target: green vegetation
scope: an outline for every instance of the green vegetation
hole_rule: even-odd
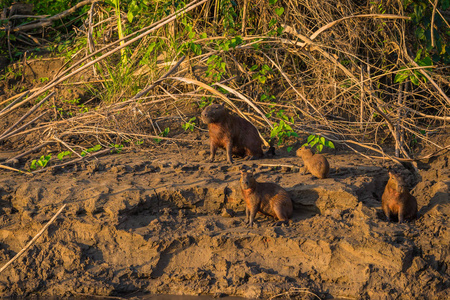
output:
[[[83,156],[101,143],[120,150],[142,145],[151,132],[162,137],[169,137],[204,126],[195,115],[183,124],[174,126],[174,116],[195,114],[218,98],[197,84],[185,83],[190,79],[212,87],[251,119],[264,136],[270,136],[280,146],[288,146],[303,132],[328,132],[363,143],[371,136],[377,144],[393,143],[396,129],[387,125],[398,122],[405,136],[402,140],[428,143],[427,134],[414,134],[425,128],[429,131],[446,127],[443,117],[450,115],[448,104],[449,52],[450,26],[442,15],[450,6],[450,0],[439,0],[435,9],[429,0],[407,0],[392,2],[374,0],[348,5],[347,0],[340,0],[334,5],[276,0],[263,1],[226,0],[208,1],[194,7],[199,1],[109,0],[81,6],[63,13],[81,2],[57,0],[23,1],[35,6],[29,14],[48,16],[38,19],[30,17],[0,20],[0,27],[11,28],[8,39],[5,30],[0,30],[0,57],[11,61],[0,74],[7,97],[31,88],[42,87],[49,89],[20,107],[25,108],[36,103],[54,90],[58,91],[56,97],[42,106],[50,113],[36,124],[34,134],[41,134],[52,128],[57,128],[65,142],[93,146],[82,152]],[[47,69],[29,71],[34,61],[48,60],[50,66],[54,58],[64,58],[64,62]],[[334,144],[317,135],[306,142],[319,151]],[[185,60],[166,78],[160,80],[183,56]],[[139,99],[130,100],[147,86],[152,88]],[[264,114],[259,113],[243,99],[251,100]],[[13,101],[0,101],[0,111]],[[66,150],[57,155],[60,159],[70,155]],[[4,0],[5,7],[11,7],[13,0]],[[49,87],[55,80],[62,79],[55,87]],[[64,17],[50,19],[61,12]],[[164,139],[153,138],[156,145]],[[225,85],[229,90],[219,87],[218,83]],[[265,124],[274,124],[273,130]],[[0,112],[0,123],[4,119]]]
[[[102,146],[99,144],[96,145],[92,147],[82,151],[80,155],[83,157],[90,153],[98,151],[102,149]],[[118,148],[120,151],[123,147],[123,145],[112,144],[111,147],[113,147],[117,150]],[[121,151],[117,152],[120,153],[120,152]]]
[[[331,149],[335,149],[334,143],[331,141],[326,140],[325,138],[319,135],[309,135],[307,139],[307,142],[301,146],[310,146],[312,149],[315,145],[316,149],[317,150],[315,151],[320,153],[323,149],[324,146],[329,148]]]
[[[30,167],[30,170],[36,170],[38,167],[45,168],[50,160],[51,160],[52,155],[50,154],[46,155],[42,155],[38,160],[32,160]]]
[[[182,129],[183,127],[184,131],[187,131],[189,129],[191,131],[195,130],[194,129],[196,117],[191,117],[189,121],[184,124],[182,124]]]

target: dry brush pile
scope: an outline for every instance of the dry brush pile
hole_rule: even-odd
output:
[[[448,65],[428,60],[417,48],[411,20],[401,1],[371,1],[341,0],[337,1],[241,0],[195,0],[185,4],[180,1],[121,1],[111,1],[117,5],[87,0],[55,16],[39,16],[38,20],[15,26],[15,14],[4,15],[3,29],[6,33],[2,39],[12,57],[14,49],[47,41],[54,49],[61,46],[66,62],[56,75],[26,91],[8,90],[0,101],[0,148],[16,151],[5,161],[27,169],[31,160],[45,147],[56,153],[61,151],[73,154],[65,164],[124,147],[157,146],[161,141],[196,142],[175,135],[189,129],[198,130],[200,121],[198,115],[202,108],[213,101],[226,102],[238,113],[250,119],[266,137],[271,136],[283,145],[295,142],[291,133],[313,134],[354,149],[367,148],[366,156],[389,157],[397,161],[422,158],[414,154],[417,146],[431,145],[437,155],[450,147],[432,141],[432,135],[448,132],[450,117],[450,86]],[[55,39],[54,29],[56,21],[82,9],[86,11],[77,20],[83,20],[79,26]],[[450,30],[445,14],[430,4],[433,11],[431,25],[441,19],[441,32]],[[12,66],[25,68],[26,55]],[[3,79],[14,84],[13,76],[5,71]],[[388,154],[386,145],[394,145],[396,154]],[[26,166],[17,163],[19,158],[29,158]],[[80,98],[71,99],[71,92],[76,90]],[[448,36],[440,34],[440,41],[448,41]],[[438,38],[431,34],[432,43]],[[70,43],[60,41],[70,38]]]

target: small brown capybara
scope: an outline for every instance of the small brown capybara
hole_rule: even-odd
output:
[[[401,223],[405,220],[414,220],[417,216],[417,202],[415,197],[411,195],[402,176],[395,172],[389,170],[389,178],[382,196],[382,208],[389,222],[390,221],[398,219],[398,222]]]
[[[222,105],[218,104],[211,104],[204,109],[201,115],[203,122],[208,124],[210,139],[210,161],[213,162],[217,148],[222,148],[226,149],[227,155],[227,161],[231,164],[233,163],[232,154],[240,156],[245,156],[250,159],[260,158],[264,156],[262,149],[262,142],[257,130],[251,123],[241,117],[230,114],[229,110]],[[273,148],[268,150],[273,152]]]
[[[265,182],[257,182],[253,176],[253,172],[242,170],[240,182],[242,192],[246,205],[246,222],[252,228],[254,219],[258,211],[264,214],[278,219],[279,221],[274,223],[273,226],[278,226],[283,223],[287,225],[293,212],[293,205],[289,195],[284,189],[275,183]]]
[[[329,164],[326,158],[321,154],[314,154],[309,147],[303,146],[297,150],[296,153],[297,156],[302,158],[306,169],[309,172],[314,176],[321,179],[327,178],[329,176],[330,168]]]

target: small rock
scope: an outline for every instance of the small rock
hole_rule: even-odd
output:
[[[414,258],[410,267],[408,270],[409,273],[413,274],[418,272],[424,269],[427,265],[427,263],[420,257],[414,257]]]

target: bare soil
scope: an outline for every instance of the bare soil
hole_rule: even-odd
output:
[[[331,178],[321,180],[299,173],[297,168],[266,166],[271,165],[303,165],[300,159],[282,149],[278,149],[275,158],[250,161],[236,159],[234,165],[227,165],[224,151],[218,153],[214,163],[205,163],[209,150],[207,133],[184,133],[178,137],[202,140],[198,145],[168,143],[152,150],[139,150],[112,154],[65,168],[49,170],[31,177],[0,169],[0,265],[4,264],[23,248],[65,202],[67,208],[25,255],[0,274],[0,295],[5,296],[95,295],[102,296],[124,296],[139,292],[158,294],[237,296],[252,298],[265,298],[297,288],[297,293],[303,297],[313,297],[310,292],[322,298],[347,297],[362,299],[409,299],[413,298],[446,299],[450,298],[450,204],[449,197],[450,175],[448,154],[419,165],[419,176],[414,176],[406,169],[402,170],[419,204],[419,219],[406,224],[388,223],[381,210],[381,194],[388,179],[387,168],[393,163],[370,160],[346,151],[330,152],[325,154],[331,165]],[[244,165],[255,168],[256,180],[276,182],[287,189],[294,201],[294,215],[289,226],[271,227],[273,219],[258,214],[253,229],[245,226],[245,206],[238,186],[239,168]]]

